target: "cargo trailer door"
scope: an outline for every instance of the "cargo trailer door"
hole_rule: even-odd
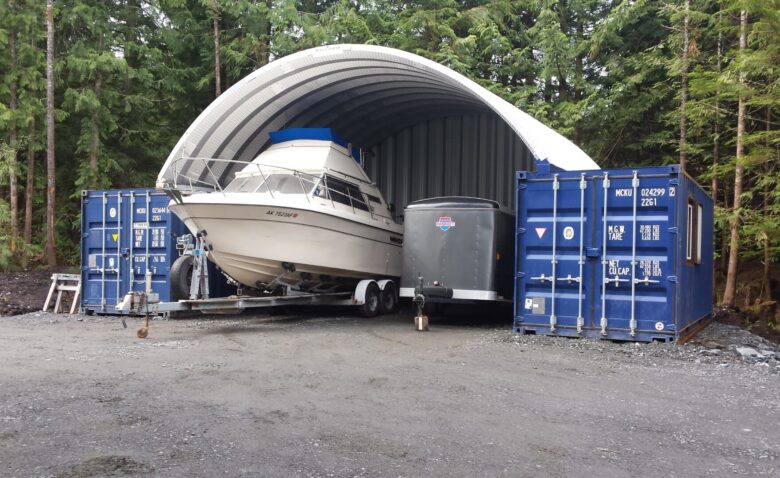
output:
[[[605,174],[594,178],[596,219],[597,223],[594,238],[601,256],[596,267],[594,289],[594,317],[598,322],[599,335],[604,338],[622,340],[653,339],[672,340],[674,336],[675,266],[676,221],[675,206],[678,180],[676,175],[655,173],[646,175],[631,171],[618,175]]]

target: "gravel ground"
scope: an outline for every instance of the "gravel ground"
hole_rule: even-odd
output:
[[[134,336],[141,320],[129,318],[126,330],[119,319],[34,313],[0,319],[0,475],[72,477],[99,476],[479,476],[780,476],[780,352],[774,345],[733,326],[715,323],[685,347],[671,344],[634,345],[591,340],[514,335],[504,321],[482,321],[478,326],[447,318],[434,320],[428,333],[413,332],[408,313],[370,319],[292,311],[289,315],[155,320],[145,341]]]

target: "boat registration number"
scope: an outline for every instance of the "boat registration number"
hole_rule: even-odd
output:
[[[296,213],[285,211],[271,210],[267,210],[266,215],[271,215],[275,217],[295,218],[299,215]]]

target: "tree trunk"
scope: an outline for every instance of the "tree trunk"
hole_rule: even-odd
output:
[[[9,158],[9,183],[10,205],[10,225],[11,229],[10,244],[10,251],[15,253],[17,246],[17,241],[19,233],[18,226],[18,194],[17,171],[17,131],[16,118],[18,105],[17,82],[14,77],[11,81],[9,89],[9,107],[11,115],[9,127],[9,144],[11,151]],[[16,61],[17,57],[16,46],[16,33],[12,31],[8,38],[8,46],[10,57],[10,67],[13,74],[16,74]]]
[[[91,132],[89,156],[90,178],[89,184],[92,189],[96,188],[98,173],[98,153],[99,145],[100,99],[102,87],[102,72],[98,69],[96,73],[94,91],[98,104],[97,109],[92,113],[91,122]],[[98,52],[102,52],[103,37],[101,33],[98,43]]]
[[[32,243],[32,224],[34,184],[35,134],[35,117],[33,114],[28,131],[28,144],[26,168],[25,205],[24,242],[27,246]],[[22,267],[26,269],[28,259],[26,250],[22,257]]]
[[[725,290],[723,300],[723,305],[734,306],[736,294],[737,270],[739,250],[739,234],[742,186],[744,171],[744,142],[746,109],[744,92],[745,82],[745,74],[743,70],[739,76],[740,91],[738,105],[736,149],[736,162],[734,186],[734,196],[732,217],[730,223],[730,248]],[[740,16],[740,31],[739,50],[742,55],[747,46],[747,10],[742,10]]]
[[[679,159],[681,170],[686,171],[688,166],[687,141],[687,104],[688,88],[689,50],[690,46],[689,33],[689,20],[690,0],[685,0],[685,12],[683,26],[683,39],[681,65],[681,83],[680,120],[680,131],[679,146],[680,152]]]
[[[719,82],[716,86],[715,111],[714,131],[713,152],[712,171],[711,192],[713,203],[717,205],[718,183],[717,167],[719,162],[720,117],[719,102],[720,89]],[[718,78],[720,78],[722,67],[722,32],[719,32],[717,43],[717,68]]]
[[[47,263],[51,268],[57,265],[55,238],[55,159],[54,114],[54,74],[53,70],[54,56],[54,33],[53,0],[47,0],[46,13],[47,32],[46,67],[47,111],[46,115],[47,139],[47,212],[46,251]]]
[[[771,300],[771,296],[769,284],[770,278],[770,248],[772,240],[772,236],[769,231],[765,230],[766,234],[763,246],[763,272],[761,289],[759,297],[764,300]],[[770,139],[771,110],[766,106],[765,111],[766,142],[767,154],[766,162],[764,164],[764,170],[765,177],[771,177],[773,173],[771,154],[772,149]],[[769,210],[770,202],[770,194],[768,181],[764,181],[763,190],[763,215],[765,219],[769,218],[771,214]]]
[[[582,87],[584,82],[583,66],[584,60],[584,53],[578,53],[575,58],[575,68],[576,76],[574,88],[574,101],[578,107],[583,95]],[[582,146],[582,132],[581,121],[578,120],[575,125],[573,141],[577,146]],[[578,42],[584,42],[584,33],[583,20],[579,18],[579,22],[577,26]]]
[[[214,47],[214,54],[215,62],[214,66],[215,82],[215,98],[221,95],[221,70],[220,47],[220,38],[219,15],[219,5],[218,0],[213,0],[213,25]]]

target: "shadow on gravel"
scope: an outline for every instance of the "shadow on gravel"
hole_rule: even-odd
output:
[[[416,309],[410,303],[402,302],[394,314],[368,318],[360,316],[354,307],[338,306],[329,307],[315,306],[287,306],[264,310],[260,316],[257,311],[247,310],[240,314],[191,316],[187,319],[204,320],[215,323],[215,327],[210,327],[202,331],[203,335],[258,333],[271,333],[302,325],[315,328],[323,327],[360,328],[378,325],[407,327],[412,325]],[[511,306],[449,304],[441,311],[430,317],[431,326],[474,329],[486,329],[505,328],[511,331],[512,321],[512,313]],[[178,317],[176,320],[187,320]]]

